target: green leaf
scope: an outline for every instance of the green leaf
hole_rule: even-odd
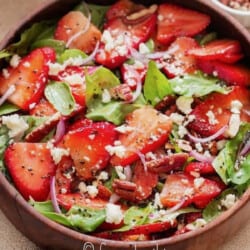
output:
[[[15,112],[19,110],[19,108],[13,104],[5,102],[5,103],[0,106],[0,115],[4,115],[9,114]]]
[[[216,39],[217,39],[217,34],[216,32],[212,32],[207,34],[206,33],[203,37],[202,35],[198,40],[199,44],[201,45],[205,45],[210,42]]]
[[[57,40],[50,38],[46,38],[48,39],[43,39],[35,41],[31,46],[31,50],[38,48],[45,47],[51,47],[55,49],[57,55],[58,53],[59,55],[64,52],[65,48],[65,42]]]
[[[148,70],[146,76],[144,85],[143,90],[145,98],[150,104],[154,106],[161,101],[164,97],[173,93],[170,85],[168,80],[164,74],[158,69],[156,63],[152,61],[149,62]]]
[[[37,41],[41,39],[50,38],[52,38],[53,33],[52,30],[56,22],[55,20],[50,20],[52,21],[44,21],[35,23],[29,28],[24,31],[21,35],[21,37],[19,41],[15,43],[10,45],[7,49],[7,51],[13,54],[17,54],[21,56],[26,55],[31,49],[32,44]]]
[[[66,49],[60,56],[57,61],[58,61],[58,63],[62,64],[66,61],[70,59],[77,58],[79,57],[84,59],[85,58],[88,56],[82,51],[78,49]]]
[[[75,108],[75,102],[68,84],[63,82],[51,82],[46,86],[45,91],[45,95],[48,100],[55,108],[58,111],[63,115],[69,115]]]
[[[250,155],[249,155],[243,159],[237,159],[237,153],[243,140],[246,133],[250,131],[250,123],[246,123],[240,126],[239,131],[235,137],[227,142],[224,148],[222,149],[214,160],[212,164],[215,169],[217,173],[226,184],[230,182],[239,185],[246,183],[250,180],[250,170],[249,166],[250,162]]]
[[[6,170],[4,163],[4,152],[7,147],[9,143],[10,138],[9,137],[8,132],[8,128],[6,126],[2,125],[0,127],[0,171],[4,173],[5,174],[7,173]]]
[[[131,207],[125,212],[124,217],[124,223],[125,225],[121,228],[113,231],[118,232],[122,232],[127,231],[134,227],[135,226],[146,224],[149,215],[153,210],[153,208],[151,204],[147,205],[149,206],[143,207],[133,206]]]
[[[1,50],[0,53],[0,59],[6,58],[11,56],[13,54],[11,53],[10,53],[4,49],[5,50]]]
[[[110,6],[98,5],[92,4],[88,4],[88,8],[91,14],[91,21],[94,25],[100,29],[102,29],[104,21],[105,15]],[[87,12],[85,6],[82,4],[80,4],[74,9],[80,11],[86,16],[87,16]]]
[[[73,206],[69,211],[67,214],[67,217],[70,222],[72,226],[84,232],[92,232],[104,222],[106,217],[106,210],[104,209],[96,209],[88,208],[80,206]]]
[[[221,93],[226,94],[230,92],[229,88],[225,86],[221,86],[218,79],[213,77],[208,77],[203,74],[200,71],[198,74],[192,75],[188,74],[180,77],[176,77],[170,80],[169,81],[174,93],[182,96],[191,97],[201,97],[209,94],[213,92],[217,92]]]

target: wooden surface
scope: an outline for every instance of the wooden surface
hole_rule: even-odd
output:
[[[11,27],[25,16],[26,13],[35,8],[40,4],[48,0],[34,0],[30,1],[24,0],[10,0],[6,1],[4,0],[0,0],[0,41]],[[12,226],[12,225],[6,218],[0,210],[0,249],[11,250],[11,249],[26,250],[41,249],[36,246],[25,237]],[[250,220],[233,238],[220,248],[220,250],[233,250],[237,249],[246,250],[250,249]]]

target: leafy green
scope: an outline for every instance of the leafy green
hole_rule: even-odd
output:
[[[70,59],[77,58],[79,57],[84,59],[85,58],[88,56],[82,51],[78,49],[66,49],[59,57],[57,61],[58,61],[58,63],[62,64],[66,61]]]
[[[6,58],[11,56],[12,54],[7,51],[4,49],[0,51],[0,59]]]
[[[237,153],[239,149],[244,137],[249,130],[250,132],[250,123],[246,123],[241,125],[239,131],[235,137],[227,142],[225,146],[219,153],[212,163],[217,173],[226,184],[230,182],[239,185],[246,183],[250,180],[250,167],[249,169],[250,161],[250,154],[242,159],[237,159]]]
[[[6,126],[2,125],[0,127],[0,171],[5,173],[6,170],[4,164],[3,158],[4,152],[8,145],[10,139],[8,135],[8,128]]]
[[[189,74],[183,76],[172,78],[174,79],[169,80],[171,86],[175,94],[176,94],[189,97],[201,97],[213,92],[217,92],[221,93],[226,94],[230,92],[230,90],[228,87],[222,86],[219,84],[219,80],[217,78],[211,77],[206,76],[200,72],[198,73],[193,75]]]
[[[32,42],[31,49],[31,50],[42,47],[51,47],[55,49],[57,55],[58,53],[59,55],[64,52],[65,48],[65,43],[63,41],[57,40],[51,38],[48,38],[44,39],[38,40],[33,43]]]
[[[15,112],[19,110],[19,108],[13,104],[6,102],[0,106],[0,115],[4,115],[9,114]]]
[[[148,66],[148,70],[146,76],[144,85],[143,90],[145,98],[150,104],[154,106],[161,101],[164,97],[173,93],[170,85],[168,80],[164,74],[158,69],[156,63],[152,61],[150,61]]]
[[[203,36],[202,35],[200,39],[198,39],[199,44],[201,45],[205,45],[210,42],[216,39],[217,38],[217,34],[216,32],[212,32],[207,34]]]
[[[55,213],[52,205],[51,201],[41,202],[35,202],[34,200],[30,200],[29,202],[34,208],[36,210],[45,216],[56,222],[68,227],[70,227],[79,230],[83,232],[93,232],[97,227],[103,223],[106,217],[106,213],[105,209],[96,209],[88,208],[80,206],[72,206],[72,207],[66,214],[62,213],[61,214]]]
[[[91,14],[91,21],[94,25],[100,29],[102,28],[104,22],[104,18],[107,10],[108,10],[110,6],[98,5],[92,4],[88,4],[88,8]],[[84,4],[80,4],[74,9],[80,11],[86,16],[87,16],[87,10]]]
[[[21,117],[25,120],[29,127],[25,132],[25,135],[29,134],[31,132],[38,127],[46,122],[49,118],[50,117],[46,117],[32,116],[26,115]]]
[[[72,95],[70,88],[68,84],[63,82],[50,82],[46,87],[44,92],[46,97],[51,104],[63,115],[68,115],[74,110],[75,106],[75,101]]]

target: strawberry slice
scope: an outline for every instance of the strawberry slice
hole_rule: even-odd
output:
[[[89,197],[87,198],[83,197],[85,196],[79,193],[70,193],[68,194],[58,194],[57,197],[58,202],[64,209],[68,210],[74,205],[82,206],[97,209],[101,209],[105,208],[105,207],[108,202],[104,200],[97,198],[90,199]]]
[[[158,23],[157,40],[160,44],[167,45],[173,41],[176,38],[180,36],[187,36],[191,37],[196,35],[200,33],[205,30],[210,23],[210,17],[207,15],[196,11],[181,7],[177,5],[165,3],[160,5],[158,9]]]
[[[129,0],[122,0],[118,1],[111,6],[106,13],[106,19],[107,23],[112,20],[115,19],[122,17],[125,17],[130,14],[138,11],[144,8],[146,8],[142,5],[136,4],[133,2]]]
[[[191,114],[195,116],[195,120],[188,125],[191,130],[193,130],[199,134],[204,136],[208,136],[212,135],[225,126],[228,125],[231,115],[231,103],[234,101],[239,101],[243,104],[243,108],[250,105],[250,95],[248,91],[244,88],[235,86],[229,94],[214,93],[208,96],[206,100],[195,107],[191,113]],[[247,121],[250,119],[241,111],[241,121]]]
[[[54,35],[55,39],[64,41],[69,48],[76,48],[81,50],[88,54],[93,51],[97,43],[101,37],[101,32],[91,22],[89,25],[89,21],[87,17],[85,17],[83,13],[79,11],[71,11],[61,18],[58,23]]]
[[[77,175],[86,180],[93,178],[95,173],[99,170],[105,168],[108,163],[110,156],[105,147],[113,144],[117,136],[117,132],[115,130],[115,126],[107,122],[87,123],[86,121],[86,126],[83,126],[75,130],[70,130],[65,136],[63,140],[63,145],[70,150],[70,154],[73,160],[76,169]]]
[[[172,127],[172,123],[170,119],[166,116],[158,112],[150,106],[146,106],[132,112],[126,119],[126,125],[128,129],[125,133],[119,135],[118,139],[120,143],[117,147],[121,150],[116,150],[116,147],[114,147],[114,154],[111,159],[111,164],[114,166],[120,165],[125,166],[130,164],[139,159],[140,159],[140,153],[144,154],[148,152],[152,151],[156,149],[165,143],[168,138],[170,132]]]
[[[214,174],[216,173],[214,168],[213,167],[211,163],[207,162],[190,162],[185,168],[185,173],[188,173],[192,175],[192,173],[197,173],[203,175],[210,174]]]
[[[22,109],[28,110],[30,105],[39,101],[43,93],[44,88],[47,82],[49,69],[46,63],[55,61],[55,51],[51,48],[40,48],[34,50],[28,55],[21,60],[16,68],[10,67],[7,69],[9,74],[8,78],[0,74],[0,83],[1,81],[0,90],[0,94],[2,95],[12,86],[14,86],[15,90],[13,94],[9,96],[8,100]]]
[[[140,43],[147,41],[151,34],[155,28],[156,22],[156,13],[155,15],[152,8],[152,14],[144,16],[141,20],[132,22],[127,20],[126,18],[119,18],[111,20],[107,25],[103,33],[99,50],[96,55],[96,62],[105,66],[112,69],[119,66],[128,58],[131,53],[131,49],[138,49]]]
[[[243,56],[241,49],[241,45],[240,45],[239,41],[226,39],[222,39],[220,40],[215,40],[199,48],[195,48],[188,51],[188,54],[193,56],[198,59],[209,60],[216,60],[227,63],[234,63],[242,58]]]
[[[41,98],[39,102],[29,111],[30,115],[34,116],[38,116],[42,117],[47,116],[51,116],[58,112],[57,111],[49,101],[44,97],[45,98]]]
[[[195,59],[193,56],[187,55],[187,53],[190,49],[197,48],[198,46],[197,42],[192,38],[186,37],[179,37],[172,43],[171,44],[167,50],[164,56],[159,60],[161,65],[163,66],[163,70],[169,78],[174,78],[172,77],[183,75],[186,73],[192,73],[196,70],[197,70]]]
[[[7,167],[15,185],[24,198],[27,200],[31,197],[37,201],[42,201],[46,200],[49,194],[50,190],[50,177],[54,175],[55,171],[55,165],[49,151],[46,146],[46,143],[23,143],[15,143],[9,146],[6,150],[4,155],[4,159]]]
[[[204,208],[211,200],[219,195],[223,191],[216,181],[214,181],[204,178],[195,178],[188,174],[184,173],[175,173],[177,174],[172,174],[167,177],[164,187],[160,195],[161,203],[166,207],[172,207],[178,204],[182,204],[182,207],[185,207],[193,203],[199,208]]]
[[[250,69],[245,66],[238,64],[227,64],[222,62],[216,61],[201,60],[197,60],[197,67],[201,69],[204,73],[206,73],[210,75],[215,75],[220,79],[224,81],[229,85],[249,86],[250,84]]]

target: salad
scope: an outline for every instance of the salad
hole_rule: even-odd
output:
[[[109,6],[104,6],[82,3],[61,17],[35,23],[23,32],[19,41],[10,45],[0,52],[2,68],[0,78],[0,169],[33,208],[50,219],[74,230],[107,239],[137,241],[173,237],[202,227],[233,206],[249,186],[250,180],[250,68],[246,63],[240,43],[234,39],[222,37],[212,29],[210,16],[178,5],[167,3],[146,6],[125,0],[120,0]]]

